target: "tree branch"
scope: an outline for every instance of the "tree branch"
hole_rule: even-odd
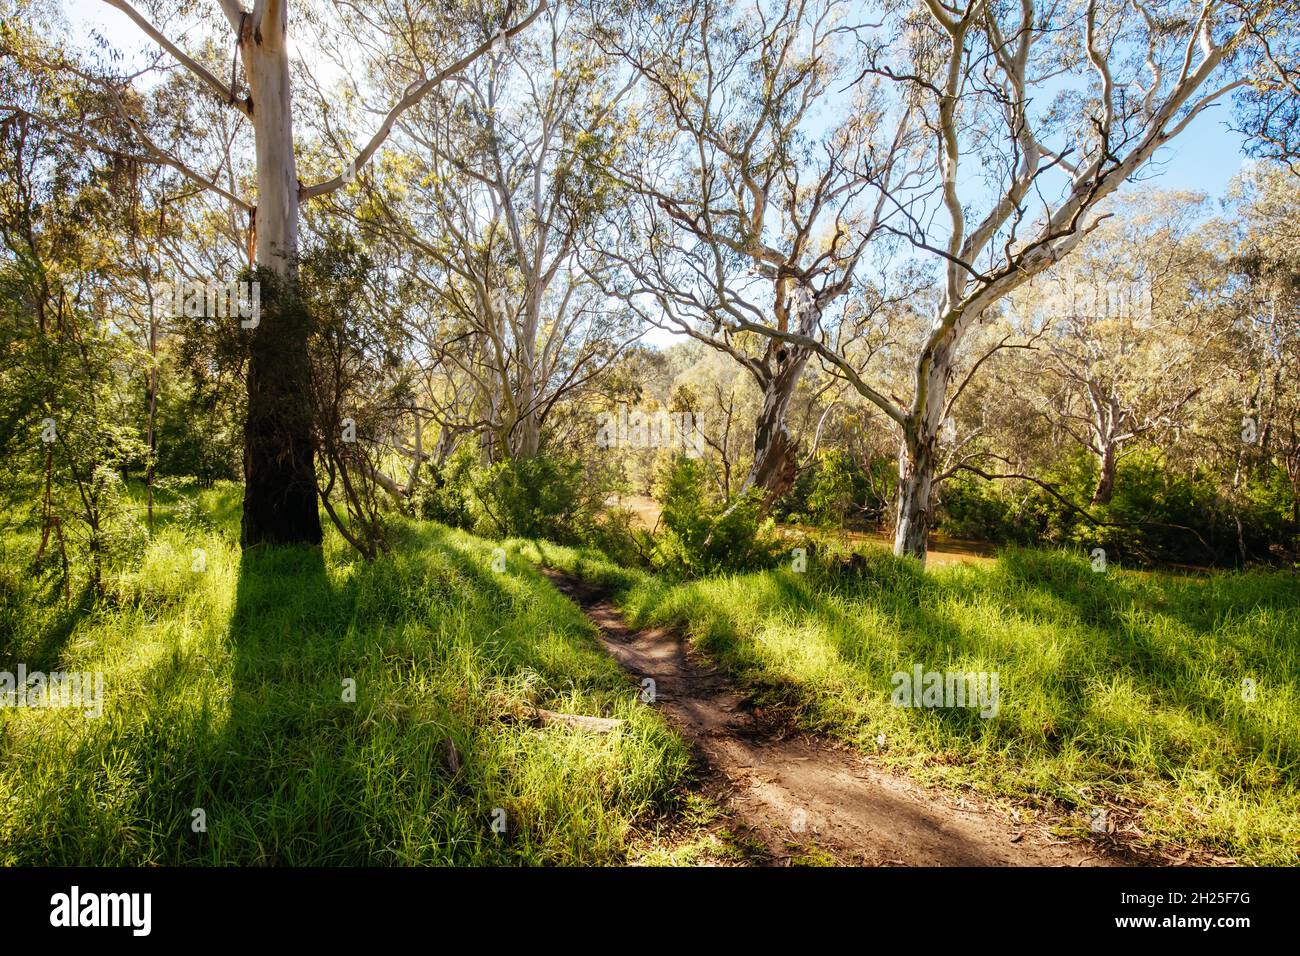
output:
[[[540,0],[538,6],[524,19],[511,28],[502,28],[498,33],[452,64],[428,79],[409,92],[389,111],[380,127],[366,145],[349,165],[348,172],[303,188],[300,192],[300,200],[304,201],[339,189],[348,182],[371,158],[387,139],[395,123],[403,114],[417,105],[436,87],[449,78],[461,72],[503,39],[510,39],[533,23],[547,7],[548,0]]]
[[[234,107],[246,116],[251,116],[251,112],[247,104],[237,99],[233,90],[173,43],[125,0],[103,0],[103,2],[127,15],[143,32],[181,64],[218,94],[225,103]]]

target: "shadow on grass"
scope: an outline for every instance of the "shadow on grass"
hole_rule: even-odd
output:
[[[80,622],[84,620],[94,607],[96,597],[88,583],[70,604],[66,600],[56,581],[46,584],[44,595],[29,585],[4,596],[6,606],[0,607],[0,671],[14,672],[21,662],[29,672],[59,670],[62,652]],[[32,626],[33,611],[38,609],[42,618],[34,633],[21,634]]]
[[[566,752],[561,738],[517,737],[500,721],[529,682],[545,702],[548,691],[591,685],[607,662],[574,639],[583,627],[580,615],[538,615],[537,607],[556,599],[543,579],[512,557],[508,574],[493,570],[490,551],[442,527],[397,532],[393,553],[369,565],[350,559],[329,567],[319,550],[282,548],[243,554],[229,631],[232,666],[229,714],[205,773],[195,778],[194,806],[208,809],[209,831],[186,835],[193,862],[281,865],[368,865],[402,863],[509,863],[544,852],[529,841],[555,838],[562,788],[549,783],[542,838],[521,829],[517,840],[497,838],[487,829],[494,806],[510,807],[511,820],[540,811],[510,802],[521,780]],[[518,620],[558,624],[559,641],[520,625]]]
[[[1093,574],[1088,561],[1066,555],[1009,549],[994,566],[930,571],[886,555],[867,555],[867,565],[854,571],[799,575],[787,571],[747,576],[742,611],[730,586],[715,590],[707,580],[677,588],[647,587],[636,589],[637,618],[687,626],[706,650],[765,694],[851,733],[862,733],[859,723],[873,709],[825,703],[836,691],[827,681],[849,680],[852,695],[871,694],[888,701],[892,675],[920,663],[925,670],[971,670],[970,659],[983,662],[979,669],[1001,670],[1003,707],[1032,704],[1029,714],[1008,713],[1012,721],[982,721],[974,711],[950,707],[904,714],[912,726],[937,724],[953,742],[1012,745],[1020,754],[1052,758],[1066,746],[1093,748],[1121,759],[1125,742],[1152,750],[1170,773],[1187,763],[1183,733],[1212,734],[1237,753],[1290,763],[1294,745],[1277,741],[1260,719],[1225,714],[1220,696],[1207,692],[1233,670],[1224,660],[1240,637],[1224,633],[1224,621],[1257,609],[1259,582],[1227,580],[1213,606],[1199,601],[1198,585]],[[764,629],[788,630],[806,625],[816,628],[837,666],[807,671],[782,663],[761,637]],[[1262,643],[1252,643],[1253,664],[1276,679],[1295,668],[1295,646],[1261,657]],[[1147,703],[1135,705],[1126,688]]]
[[[228,714],[215,746],[199,751],[211,761],[204,774],[195,776],[193,806],[204,819],[192,820],[185,837],[196,862],[276,864],[288,862],[327,836],[327,825],[316,834],[303,833],[292,808],[300,802],[310,768],[301,762],[299,748],[316,735],[317,706],[330,698],[309,692],[310,661],[323,638],[336,637],[349,618],[347,595],[332,588],[320,548],[256,548],[242,554],[228,633],[231,666]],[[335,772],[347,776],[347,767],[335,767]]]
[[[493,570],[493,544],[435,526],[400,526],[391,553],[370,565],[335,549],[268,549],[241,554],[226,544],[204,578],[177,571],[190,542],[178,539],[158,568],[124,590],[123,604],[95,617],[83,652],[105,669],[107,706],[102,723],[71,726],[55,747],[30,734],[7,747],[0,773],[0,859],[10,862],[92,865],[325,865],[607,863],[621,859],[629,826],[667,806],[689,763],[685,751],[636,701],[636,689],[601,651],[583,616],[516,555],[504,575]],[[520,719],[531,706],[626,719],[623,733],[596,738]],[[491,829],[497,807],[507,810],[511,827],[505,836]]]
[[[387,558],[369,566],[349,555],[332,573],[320,548],[270,548],[243,552],[228,636],[231,664],[228,716],[208,757],[206,772],[193,778],[193,806],[206,811],[208,831],[185,833],[189,862],[266,865],[369,865],[437,861],[441,840],[426,831],[449,812],[452,779],[443,763],[451,720],[434,700],[415,707],[408,676],[431,667],[432,640],[407,640],[429,631],[415,628],[413,609],[388,588],[400,572]],[[407,581],[413,588],[424,581],[412,572]]]

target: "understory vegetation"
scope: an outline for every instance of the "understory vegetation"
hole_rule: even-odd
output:
[[[156,531],[107,566],[98,600],[86,580],[69,601],[56,568],[30,572],[31,529],[5,535],[0,578],[0,669],[104,673],[104,714],[17,708],[0,709],[0,839],[5,863],[131,864],[150,863],[616,863],[651,848],[651,861],[673,862],[671,852],[643,839],[683,812],[689,762],[683,746],[600,649],[584,616],[532,567],[552,566],[608,589],[634,625],[672,625],[728,670],[764,711],[795,727],[838,737],[884,766],[932,783],[1047,812],[1063,833],[1087,836],[1089,813],[1103,807],[1132,845],[1193,850],[1244,863],[1293,864],[1300,858],[1300,697],[1300,582],[1287,571],[1178,573],[1095,567],[1078,554],[1012,547],[991,561],[926,568],[869,544],[851,552],[831,533],[770,540],[762,571],[647,568],[613,560],[600,550],[523,537],[494,542],[430,521],[392,520],[390,553],[368,562],[332,533],[322,553],[298,548],[237,550],[238,486],[177,484],[157,502]],[[926,671],[997,672],[1001,706],[990,720],[967,708],[911,709],[892,705],[891,676],[919,665]],[[534,723],[531,708],[625,720],[616,733],[597,736]],[[492,830],[496,810],[504,810],[505,834]],[[680,530],[659,535],[680,548]]]

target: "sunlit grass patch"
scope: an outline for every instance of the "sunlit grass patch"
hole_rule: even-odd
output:
[[[323,864],[610,863],[623,861],[634,834],[672,807],[688,762],[684,750],[601,648],[588,621],[525,562],[513,559],[503,575],[491,570],[494,544],[434,526],[399,527],[394,552],[367,566],[331,535],[322,554],[292,549],[240,554],[235,542],[238,488],[200,494],[198,508],[160,525],[138,565],[113,570],[104,599],[57,632],[57,615],[30,623],[28,641],[10,644],[0,670],[54,633],[45,666],[103,671],[105,678],[105,716],[96,720],[62,710],[0,710],[0,862],[56,864]],[[597,736],[521,720],[531,706],[624,719],[618,732]]]
[[[677,583],[612,566],[597,554],[542,544],[520,544],[521,553],[607,586],[635,625],[675,625],[762,696],[778,696],[807,728],[827,731],[920,778],[1016,799],[1048,800],[1084,821],[1093,806],[1117,804],[1147,840],[1185,843],[1252,863],[1294,864],[1300,860],[1300,580],[1287,573],[1235,572],[1195,575],[1093,571],[1087,559],[1067,554],[1013,548],[987,566],[954,565],[928,570],[870,548],[860,573],[770,571]],[[967,708],[910,709],[890,705],[890,676],[919,664],[927,670],[998,673],[1000,704],[996,717],[984,719]]]

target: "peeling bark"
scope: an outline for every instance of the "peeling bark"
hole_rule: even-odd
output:
[[[894,555],[913,557],[925,563],[932,516],[932,496],[936,459],[936,450],[954,358],[954,345],[942,344],[920,360],[917,377],[918,389],[911,414],[904,428],[904,435],[900,450],[894,550]]]
[[[763,493],[763,509],[767,509],[793,487],[799,470],[798,443],[786,425],[789,406],[812,351],[808,347],[770,338],[762,366],[768,372],[757,377],[764,396],[756,419],[753,463],[740,491],[741,496],[751,489],[761,489]],[[821,313],[813,294],[805,289],[795,287],[790,302],[799,335],[812,336],[820,324]]]
[[[932,442],[905,439],[900,450],[899,463],[899,479],[894,548],[895,555],[914,557],[924,562],[926,557],[930,522],[930,508],[934,466]]]
[[[807,349],[782,345],[771,350],[778,362],[778,372],[762,382],[763,400],[756,419],[753,463],[741,489],[741,495],[753,488],[762,489],[765,510],[793,487],[798,471],[798,443],[786,425],[789,405],[810,354]]]
[[[1091,500],[1091,504],[1096,505],[1108,504],[1112,499],[1114,490],[1116,466],[1116,448],[1114,443],[1105,443],[1098,457],[1099,475]]]
[[[298,217],[299,198],[292,124],[289,62],[286,41],[286,4],[267,2],[259,17],[245,17],[239,45],[251,94],[257,168],[256,255],[261,275],[272,277],[273,290],[262,289],[262,310],[251,337],[247,384],[248,401],[245,428],[245,485],[241,540],[245,548],[261,544],[320,544],[322,536],[318,505],[311,409],[308,404],[310,319],[297,297]]]

